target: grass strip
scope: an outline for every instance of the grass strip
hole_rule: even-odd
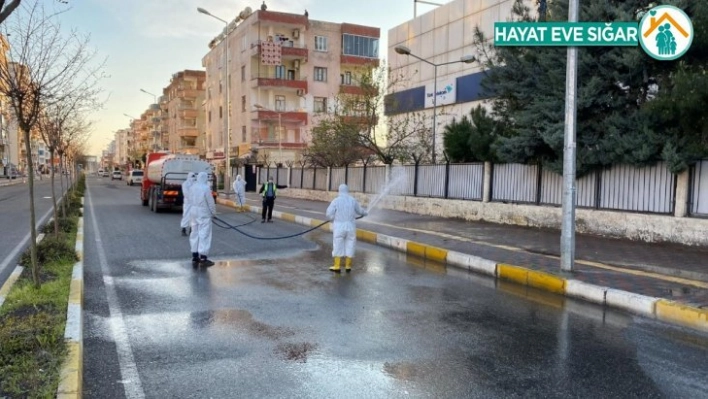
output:
[[[67,351],[64,336],[67,308],[73,265],[78,259],[74,250],[78,219],[78,208],[74,208],[77,202],[75,198],[67,198],[73,209],[70,216],[62,221],[61,233],[56,237],[53,228],[47,230],[51,231],[38,246],[38,256],[40,260],[40,286],[35,288],[29,266],[24,272],[13,287],[0,311],[0,385],[0,398],[54,398],[58,387],[60,370]],[[29,250],[21,258],[20,264],[29,265]],[[79,183],[78,196],[82,195],[83,189]]]

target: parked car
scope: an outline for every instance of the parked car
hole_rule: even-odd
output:
[[[111,180],[118,179],[118,180],[122,180],[122,172],[118,170],[114,171],[113,171],[111,176]]]
[[[97,172],[97,176],[99,177],[103,177],[104,171],[104,169],[99,169]]]
[[[127,185],[131,186],[134,184],[142,184],[143,176],[143,171],[141,170],[131,170],[128,175],[127,178]]]

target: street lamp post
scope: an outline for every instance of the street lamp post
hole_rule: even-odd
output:
[[[434,67],[434,77],[433,100],[433,114],[432,145],[433,149],[432,154],[432,163],[436,165],[436,140],[437,92],[437,67],[457,63],[464,63],[468,64],[477,61],[476,57],[469,55],[463,56],[458,60],[447,62],[437,64],[424,59],[412,53],[408,47],[402,45],[398,45],[394,49],[396,53],[403,55],[411,56]]]
[[[226,111],[225,126],[225,154],[226,170],[224,187],[227,196],[230,195],[231,181],[230,148],[230,97],[228,79],[228,63],[229,49],[228,40],[231,30],[229,30],[229,24],[227,21],[212,14],[204,8],[199,7],[196,11],[214,18],[224,23],[226,27],[226,35],[223,41],[224,49],[224,62],[223,60],[224,78],[223,83],[225,87],[225,107]]]
[[[157,104],[157,97],[156,95],[145,90],[141,88],[140,91],[142,92],[153,96],[154,104]]]
[[[254,107],[260,110],[268,111],[272,112],[277,113],[278,117],[278,146],[279,152],[278,157],[279,155],[278,163],[283,163],[282,148],[282,111],[276,111],[263,106],[259,104],[255,104]]]

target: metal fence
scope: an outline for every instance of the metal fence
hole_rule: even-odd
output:
[[[287,168],[259,169],[259,176],[262,183],[268,175],[273,175],[279,184],[297,188],[336,191],[341,183],[347,183],[351,192],[362,192],[371,194],[384,192],[393,195],[456,199],[482,201],[485,167],[480,163],[465,164],[411,165],[395,165],[390,168],[388,178],[386,175],[388,168],[384,166],[361,166],[337,168],[292,168],[288,179]],[[670,214],[674,212],[676,192],[676,176],[669,171],[665,163],[660,162],[655,165],[639,168],[626,165],[618,165],[593,172],[578,179],[576,183],[577,207],[649,213]],[[560,206],[562,202],[562,176],[537,165],[509,164],[494,164],[491,170],[491,184],[490,201]],[[695,165],[690,173],[689,211],[691,215],[708,216],[708,159]]]
[[[690,177],[689,206],[689,211],[691,215],[698,216],[708,217],[708,160],[704,160],[698,163],[691,169]]]
[[[668,169],[665,163],[661,162],[653,166],[639,168],[626,165],[617,165],[582,177],[576,181],[576,204],[580,207],[638,212],[659,213],[673,213],[675,204],[675,176]],[[530,203],[558,206],[562,204],[562,176],[535,165],[511,164],[499,164],[493,166],[492,189],[491,201],[515,203]]]

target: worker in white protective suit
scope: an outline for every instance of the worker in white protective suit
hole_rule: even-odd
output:
[[[187,236],[187,228],[190,227],[190,208],[189,191],[192,186],[196,180],[196,174],[192,172],[189,172],[186,180],[181,184],[183,199],[183,205],[182,209],[183,213],[181,221],[181,230],[182,236]]]
[[[235,193],[236,198],[237,212],[243,212],[245,204],[245,182],[242,178],[241,175],[237,175],[236,179],[233,184],[233,189]]]
[[[352,261],[355,252],[356,236],[356,219],[360,216],[366,216],[368,212],[364,210],[356,199],[349,195],[348,185],[342,183],[339,187],[339,195],[330,204],[327,209],[326,214],[327,218],[332,221],[333,241],[333,248],[332,255],[334,259],[334,265],[328,269],[339,274],[340,270],[341,258],[345,257],[345,268],[347,272],[351,271]]]
[[[200,266],[204,267],[214,265],[212,261],[207,259],[211,244],[212,238],[212,219],[215,215],[216,209],[214,198],[212,195],[212,191],[208,184],[208,175],[204,172],[200,172],[197,176],[196,181],[190,189],[190,205],[191,227],[190,242],[193,266]]]

